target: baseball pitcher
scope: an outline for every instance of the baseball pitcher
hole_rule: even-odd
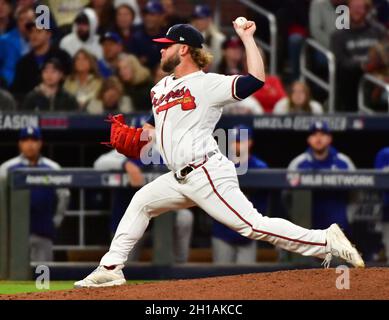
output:
[[[221,153],[215,140],[212,135],[215,127],[221,116],[223,105],[246,98],[263,86],[265,79],[264,64],[253,36],[257,25],[252,21],[247,21],[243,26],[233,22],[234,29],[244,44],[247,58],[248,75],[227,76],[213,73],[205,73],[201,70],[210,62],[210,57],[202,48],[204,39],[200,32],[190,25],[180,24],[171,27],[164,38],[153,39],[163,45],[161,52],[161,68],[169,74],[152,88],[151,94],[153,117],[141,128],[127,127],[121,114],[112,118],[110,144],[119,152],[129,157],[139,158],[143,147],[148,143],[148,138],[143,137],[154,131],[155,142],[163,159],[170,171],[145,186],[134,195],[117,229],[109,250],[103,257],[97,269],[84,279],[75,283],[75,287],[101,287],[126,284],[122,269],[129,253],[145,231],[151,219],[165,212],[194,206],[198,206],[218,221],[246,237],[253,239],[266,241],[281,248],[307,256],[314,256],[324,259],[324,265],[328,267],[333,256],[339,257],[356,267],[364,267],[364,262],[359,254],[335,223],[325,230],[311,230],[300,227],[284,219],[267,217],[259,214],[240,189],[234,164]]]

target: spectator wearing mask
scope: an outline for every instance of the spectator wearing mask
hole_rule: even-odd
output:
[[[24,8],[22,7],[17,9],[15,14],[16,22],[16,27],[7,33],[0,37],[0,75],[10,87],[14,79],[16,66],[21,57],[30,51],[30,45],[28,41],[28,31],[26,27],[27,24],[33,22],[35,18],[35,12],[30,8]]]
[[[30,195],[30,236],[29,241],[31,261],[41,262],[53,260],[53,239],[55,238],[56,230],[62,223],[64,215],[69,203],[70,193],[68,189],[60,188],[57,189],[44,187],[32,187]],[[54,170],[60,170],[59,164],[41,155],[41,151],[43,143],[40,128],[28,127],[20,131],[18,148],[19,148],[20,155],[5,162],[0,167],[0,177],[4,179],[15,169],[24,168],[36,168]]]
[[[244,237],[213,219],[212,232],[212,242],[213,262],[219,264],[252,264],[256,262],[257,250],[256,241]],[[252,129],[243,125],[238,125],[233,128],[230,143],[230,148],[232,148],[233,160],[236,167],[244,167],[248,169],[265,169],[268,167],[266,163],[251,153],[254,142],[252,134]],[[248,190],[242,190],[258,211],[265,214],[267,210],[268,200],[268,192]]]
[[[130,55],[124,54],[119,57],[118,64],[118,75],[124,87],[124,91],[125,95],[129,96],[133,102],[136,111],[150,111],[151,106],[150,95],[150,91],[153,86],[150,71],[146,67],[142,66],[138,59],[134,55]]]
[[[12,14],[13,10],[12,5],[12,1],[10,0],[0,0],[0,35],[4,34],[12,30],[14,26],[14,21],[12,18]]]
[[[86,106],[91,100],[95,99],[102,85],[102,79],[98,70],[97,62],[95,57],[85,49],[81,49],[74,55],[72,72],[66,79],[64,85],[65,90],[76,98],[78,104],[81,111],[85,110]]]
[[[383,230],[382,229],[383,235],[383,242],[385,249],[385,255],[387,263],[389,264],[389,192],[385,191],[382,196]],[[375,169],[380,170],[387,172],[389,171],[389,147],[385,147],[380,150],[377,154],[375,160],[375,166],[374,164]]]
[[[99,71],[103,78],[107,78],[116,74],[117,70],[117,66],[119,57],[123,52],[123,45],[122,40],[118,34],[113,32],[106,32],[101,39],[101,43],[103,50],[103,58],[98,61],[98,65]]]
[[[28,35],[31,51],[20,59],[16,67],[15,76],[11,91],[16,96],[18,100],[22,101],[25,95],[36,87],[40,82],[41,69],[45,62],[52,58],[57,58],[62,64],[64,74],[69,74],[71,67],[71,57],[63,50],[58,48],[51,44],[51,40],[52,34],[51,29],[37,29],[35,23],[29,22],[26,27],[28,31]]]
[[[190,22],[195,28],[201,32],[205,40],[205,44],[204,46],[211,53],[213,57],[213,61],[210,67],[210,71],[216,72],[218,67],[221,62],[223,55],[223,44],[226,40],[226,36],[221,32],[216,27],[213,22],[212,12],[208,5],[196,5],[193,12],[191,16]]]
[[[97,60],[102,58],[102,50],[101,46],[99,42],[99,37],[97,33],[98,23],[98,19],[94,10],[90,8],[86,8],[76,16],[73,25],[72,32],[63,38],[60,43],[60,47],[68,53],[72,58],[78,50],[83,48],[87,50],[91,53],[96,56]]]
[[[5,90],[0,88],[0,112],[8,111],[12,111],[16,110],[16,103],[13,97],[9,92]]]
[[[223,56],[217,69],[217,73],[229,75],[242,74],[245,72],[244,57],[244,47],[242,42],[237,36],[233,36],[226,39],[223,43],[222,47],[223,51]]]
[[[38,86],[29,93],[27,95],[21,107],[22,110],[39,112],[46,111],[77,111],[79,108],[76,99],[62,88],[62,83],[64,76],[62,64],[57,58],[52,58],[45,62],[41,74],[42,81]]]
[[[145,185],[145,177],[143,172],[145,165],[139,160],[129,159],[116,151],[116,149],[102,155],[95,161],[94,166],[95,170],[115,170],[113,171],[123,170],[127,173],[130,189],[115,189],[113,193],[113,203],[110,226],[112,235],[113,235],[132,197],[141,186]],[[173,230],[174,246],[174,258],[176,263],[183,263],[187,262],[189,254],[191,237],[193,225],[193,213],[188,209],[182,209],[175,212],[175,218]],[[134,249],[130,254],[127,261],[130,262],[135,262],[139,260],[141,251],[144,244],[144,236],[136,245]]]
[[[288,114],[303,113],[319,115],[324,113],[321,104],[311,98],[310,89],[306,83],[299,81],[295,81],[291,86],[290,93],[289,91],[288,97],[283,98],[277,102],[272,113],[277,114]]]
[[[122,85],[120,81],[117,77],[113,76],[105,79],[99,92],[96,99],[90,101],[86,109],[89,114],[95,114],[122,113],[129,113],[133,111],[133,106],[132,102],[130,98],[124,95],[124,90]]]
[[[136,29],[134,26],[135,12],[133,8],[127,3],[123,3],[116,7],[115,14],[115,25],[113,31],[119,35],[123,44],[124,51],[129,53],[134,52],[136,46],[136,42],[134,40],[134,33]]]
[[[291,161],[287,170],[309,170],[313,171],[318,170],[355,170],[355,166],[349,157],[344,154],[337,151],[332,145],[333,139],[327,123],[322,121],[317,121],[312,124],[309,130],[309,135],[307,139],[308,149]],[[346,192],[333,191],[327,190],[312,190],[312,228],[317,230],[336,222],[349,235],[351,230],[349,224],[347,213],[348,196]]]
[[[368,53],[370,48],[377,44],[380,39],[385,35],[383,28],[367,19],[369,13],[371,8],[371,2],[368,0],[349,0],[348,3],[350,15],[350,29],[344,29],[335,31],[332,36],[330,45],[331,49],[335,55],[337,64],[337,105],[339,111],[356,111],[357,107],[358,85],[363,73],[367,71]]]
[[[164,37],[166,31],[165,24],[165,13],[163,7],[159,1],[152,0],[147,2],[147,3],[143,10],[143,28],[135,33],[134,40],[137,44],[134,54],[138,57],[142,64],[152,70],[160,64],[160,54],[161,46],[151,40],[155,38]]]

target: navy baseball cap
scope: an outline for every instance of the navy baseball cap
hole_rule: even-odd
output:
[[[143,10],[144,13],[155,14],[162,14],[164,13],[164,9],[162,5],[159,1],[155,1],[156,0],[152,1],[148,1],[146,5]]]
[[[29,138],[39,140],[43,139],[42,138],[42,136],[40,128],[31,126],[28,126],[28,127],[21,129],[19,135],[19,139],[22,140]]]
[[[107,40],[109,40],[119,44],[122,44],[122,40],[120,36],[117,33],[113,32],[107,32],[105,33],[104,33],[100,40],[100,43],[102,43]]]
[[[192,14],[192,18],[196,19],[200,19],[207,18],[211,17],[212,13],[210,7],[207,5],[196,5]]]
[[[245,141],[251,139],[252,139],[253,133],[252,128],[242,124],[239,125],[235,126],[234,126],[230,132],[231,132],[231,138],[235,139],[237,141]],[[242,134],[242,130],[247,130],[247,135],[246,133]]]
[[[164,38],[157,38],[152,40],[155,42],[167,44],[172,44],[176,43],[185,44],[197,48],[202,48],[202,44],[204,43],[204,38],[198,30],[192,26],[188,24],[177,24],[169,28]]]
[[[323,121],[317,121],[313,123],[312,123],[309,129],[309,133],[312,134],[319,131],[325,133],[329,134],[330,132],[329,126],[328,126],[327,122]]]

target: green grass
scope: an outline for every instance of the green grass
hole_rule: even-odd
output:
[[[68,290],[73,288],[74,281],[50,281],[50,289],[37,289],[35,285],[35,281],[0,281],[0,294],[12,294],[32,292],[38,292],[58,290]],[[142,281],[127,281],[127,284],[137,284],[149,282],[150,281]]]

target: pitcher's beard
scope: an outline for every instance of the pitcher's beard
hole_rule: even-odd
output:
[[[164,72],[168,73],[172,73],[176,67],[180,64],[180,57],[177,55],[176,55],[161,63],[161,67]]]

